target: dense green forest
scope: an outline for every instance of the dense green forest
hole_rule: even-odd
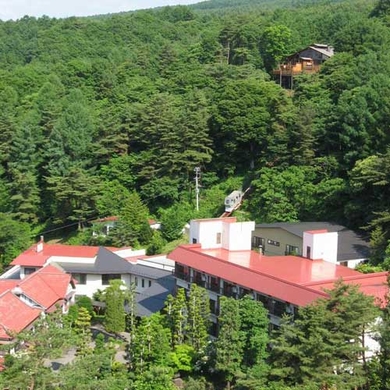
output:
[[[390,25],[388,1],[227,1],[215,0],[187,7],[180,6],[98,17],[57,19],[25,17],[17,21],[0,22],[0,207],[1,217],[0,252],[5,264],[39,234],[66,226],[82,228],[98,217],[117,215],[121,221],[108,243],[115,245],[149,245],[151,253],[159,252],[166,241],[178,239],[183,224],[191,217],[220,216],[224,197],[232,190],[252,186],[240,216],[262,222],[308,220],[335,221],[371,234],[374,251],[373,262],[382,263],[390,233],[390,154],[389,150],[390,82]],[[336,54],[324,64],[319,74],[298,77],[293,91],[283,90],[272,78],[272,69],[284,56],[313,43],[325,43],[334,46]],[[194,169],[197,165],[202,170],[200,211],[196,213],[194,205]],[[163,221],[162,232],[153,235],[146,224],[149,216]],[[89,234],[79,234],[78,242],[91,243]],[[61,236],[65,230],[54,230]]]

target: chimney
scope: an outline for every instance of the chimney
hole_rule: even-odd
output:
[[[44,240],[44,236],[40,236],[40,240],[37,245],[36,250],[37,253],[39,253],[43,251]]]

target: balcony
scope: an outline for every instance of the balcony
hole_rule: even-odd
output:
[[[288,64],[280,65],[279,69],[274,69],[273,72],[274,75],[283,76],[293,76],[305,73],[315,73],[319,72],[320,68],[320,65],[317,65],[305,63],[303,64],[294,64],[296,65]]]
[[[189,279],[191,279],[189,274],[176,271],[173,274],[175,278],[183,280],[188,282],[192,281]]]

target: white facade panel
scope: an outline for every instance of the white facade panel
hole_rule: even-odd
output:
[[[303,256],[313,260],[322,260],[337,264],[337,256],[338,236],[338,232],[303,232]]]
[[[52,262],[63,263],[71,263],[90,264],[94,264],[95,262],[96,257],[91,258],[79,257],[59,256],[52,256],[48,259],[48,263],[54,263]]]
[[[102,275],[88,274],[86,276],[86,284],[82,284],[78,283],[76,285],[76,295],[85,295],[91,298],[92,298],[93,295],[98,289],[103,290],[107,287],[109,286],[105,285],[102,285]]]
[[[114,251],[112,252],[114,253],[120,257],[125,258],[125,259],[129,257],[144,256],[146,253],[146,249],[134,250],[130,248],[126,249],[125,249]]]
[[[227,234],[227,241],[225,245],[225,238],[224,240],[224,248],[231,251],[246,250],[251,250],[251,244],[252,232],[255,228],[255,224],[254,220],[249,222],[224,223],[224,234]]]
[[[222,248],[233,251],[240,250],[251,250],[251,236],[255,226],[255,222],[235,222],[235,219],[209,219],[207,220],[192,220],[190,224],[190,243],[200,243],[203,250],[204,249],[213,249]]]

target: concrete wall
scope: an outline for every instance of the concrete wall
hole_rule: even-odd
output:
[[[255,224],[254,222],[236,222],[235,218],[228,218],[224,219],[191,220],[190,224],[190,228],[189,243],[200,243],[203,249],[210,249],[223,248],[229,250],[251,250],[251,234],[254,228]]]
[[[102,285],[102,275],[88,274],[86,276],[86,284],[76,283],[76,295],[85,295],[92,298],[93,294],[98,290],[105,290],[110,285]],[[153,281],[153,280],[148,278],[126,274],[121,275],[121,279],[127,287],[130,287],[131,283],[135,283],[135,292],[140,293],[149,288]]]
[[[246,250],[251,250],[251,242],[252,232],[255,227],[255,222],[252,221],[248,222],[223,223],[223,248],[231,251]]]
[[[203,249],[220,248],[222,247],[222,234],[223,230],[222,223],[222,219],[208,219],[206,220],[192,220],[190,223],[190,228],[189,243],[200,243]],[[220,234],[221,239],[218,244],[218,234]]]
[[[303,237],[303,256],[315,260],[320,260],[320,259],[336,264],[337,262],[338,232],[328,232],[314,231],[312,232],[304,232]]]

